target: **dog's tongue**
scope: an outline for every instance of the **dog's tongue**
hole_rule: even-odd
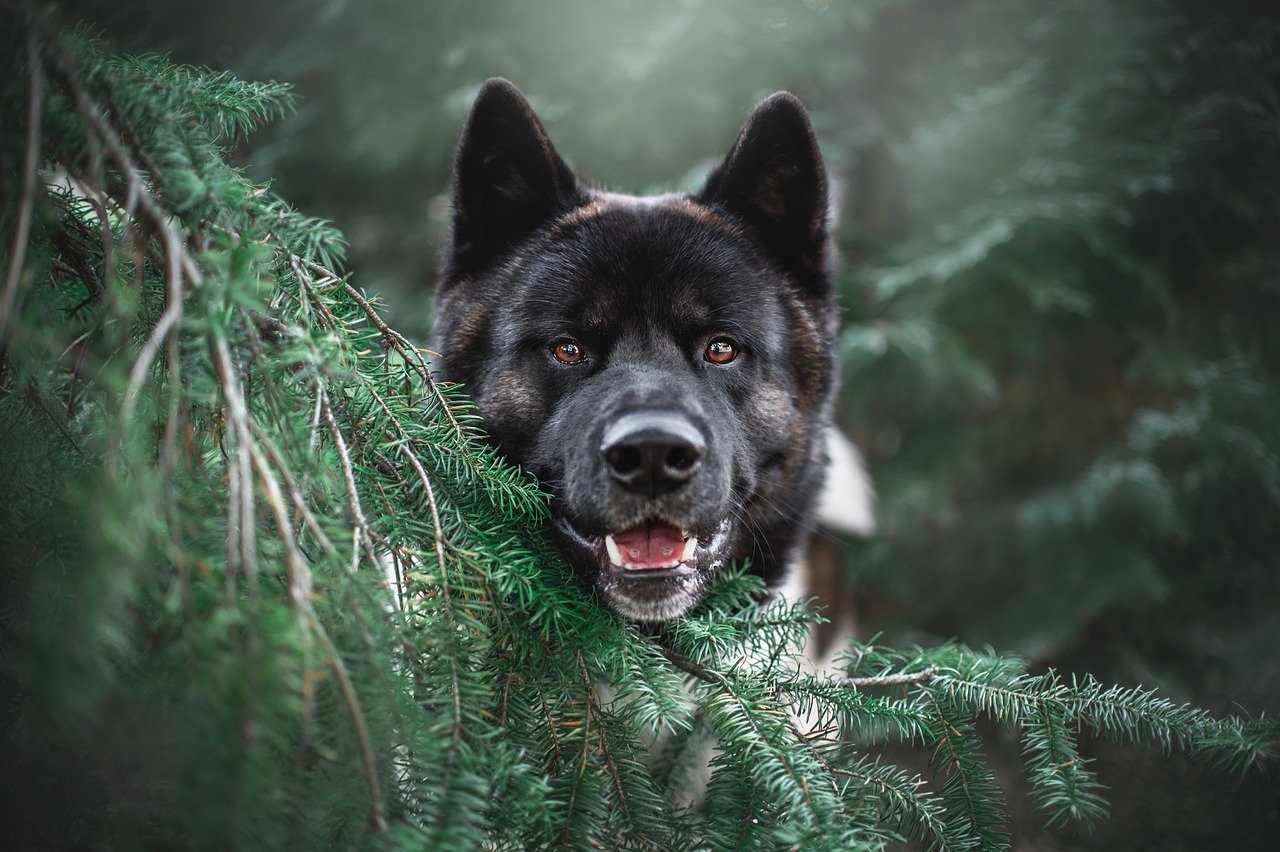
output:
[[[614,535],[614,540],[627,563],[638,568],[652,568],[669,566],[681,554],[685,544],[683,533],[679,528],[664,522],[644,522]]]

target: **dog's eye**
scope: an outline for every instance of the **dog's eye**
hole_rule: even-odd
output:
[[[585,360],[586,354],[582,347],[572,340],[561,340],[553,346],[552,352],[555,358],[562,363],[569,364],[578,364]]]
[[[738,354],[737,346],[730,338],[719,337],[712,340],[707,346],[704,352],[704,356],[707,361],[719,365],[728,364],[736,358]]]

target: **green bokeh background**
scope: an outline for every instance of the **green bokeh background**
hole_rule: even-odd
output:
[[[1274,714],[1280,699],[1280,235],[1280,16],[1271,3],[936,0],[413,2],[406,0],[64,3],[95,22],[125,51],[170,51],[179,60],[295,83],[302,108],[245,145],[243,166],[307,212],[332,218],[351,239],[350,266],[364,287],[382,294],[396,325],[425,342],[437,253],[447,225],[450,158],[471,98],[486,76],[508,76],[529,96],[562,153],[589,179],[626,192],[693,187],[723,153],[752,104],[775,89],[788,88],[808,103],[832,174],[840,225],[843,383],[838,419],[866,452],[879,497],[880,532],[869,541],[841,540],[845,577],[863,636],[932,644],[951,636],[1106,680],[1151,686],[1217,711]],[[1280,823],[1275,780],[1242,782],[1121,749],[1101,749],[1101,779],[1115,788],[1114,819],[1091,835],[1042,831],[1020,797],[1015,743],[995,736],[991,749],[1010,792],[1018,845],[1035,848],[1267,848]]]

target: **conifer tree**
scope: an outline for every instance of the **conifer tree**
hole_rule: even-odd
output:
[[[1021,739],[1032,797],[1047,823],[1090,823],[1106,817],[1105,785],[1078,747],[1082,731],[1167,752],[1175,748],[1238,773],[1274,763],[1279,733],[1270,720],[1216,717],[1145,691],[1047,671],[1032,674],[1023,660],[948,644],[904,650],[854,643],[835,676],[806,670],[798,646],[820,614],[809,605],[769,601],[741,566],[722,575],[697,611],[662,628],[644,629],[601,608],[545,541],[546,495],[487,446],[477,414],[460,389],[435,380],[426,354],[384,321],[376,303],[344,272],[344,240],[330,224],[306,216],[228,163],[235,144],[293,106],[288,85],[248,82],[153,55],[115,56],[105,43],[34,5],[4,2],[1,151],[4,193],[0,310],[0,551],[4,554],[2,630],[4,822],[32,845],[113,844],[262,847],[561,848],[878,848],[913,838],[928,848],[999,848],[1007,842],[1005,807],[978,734],[980,722],[1006,727]],[[924,774],[882,758],[885,743],[907,743],[930,764]],[[703,792],[693,780],[709,758],[712,772]]]

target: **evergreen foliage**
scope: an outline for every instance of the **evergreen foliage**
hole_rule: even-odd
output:
[[[287,86],[242,82],[152,56],[115,58],[88,34],[24,5],[6,3],[0,102],[7,120],[0,141],[5,200],[0,329],[0,547],[4,555],[2,632],[4,821],[37,846],[94,842],[221,847],[465,847],[876,848],[914,838],[927,848],[999,848],[1007,842],[1005,807],[977,727],[988,720],[1019,735],[1034,800],[1049,823],[1091,822],[1107,816],[1103,785],[1077,747],[1081,732],[1188,754],[1248,772],[1274,761],[1280,733],[1270,721],[1214,717],[1147,692],[1029,670],[1025,662],[950,644],[902,652],[867,643],[850,648],[838,677],[807,671],[797,650],[818,613],[808,606],[766,601],[757,580],[738,569],[723,574],[696,613],[660,629],[642,629],[597,606],[541,534],[547,504],[536,484],[495,455],[461,389],[434,381],[425,354],[393,329],[342,270],[344,240],[328,223],[306,217],[227,162],[236,142],[292,105]],[[1159,490],[1159,477],[1139,454],[1195,429],[1213,405],[1190,402],[1166,416],[1149,415],[1132,434],[1133,452],[1089,470],[1096,489]],[[1103,515],[1095,495],[1076,491],[1027,511],[1061,524]],[[885,743],[906,743],[929,761],[928,775],[881,758]],[[907,272],[885,279],[904,293],[938,276]],[[1249,436],[1224,430],[1220,438],[1267,458]],[[695,779],[709,760],[711,775],[701,796]]]

